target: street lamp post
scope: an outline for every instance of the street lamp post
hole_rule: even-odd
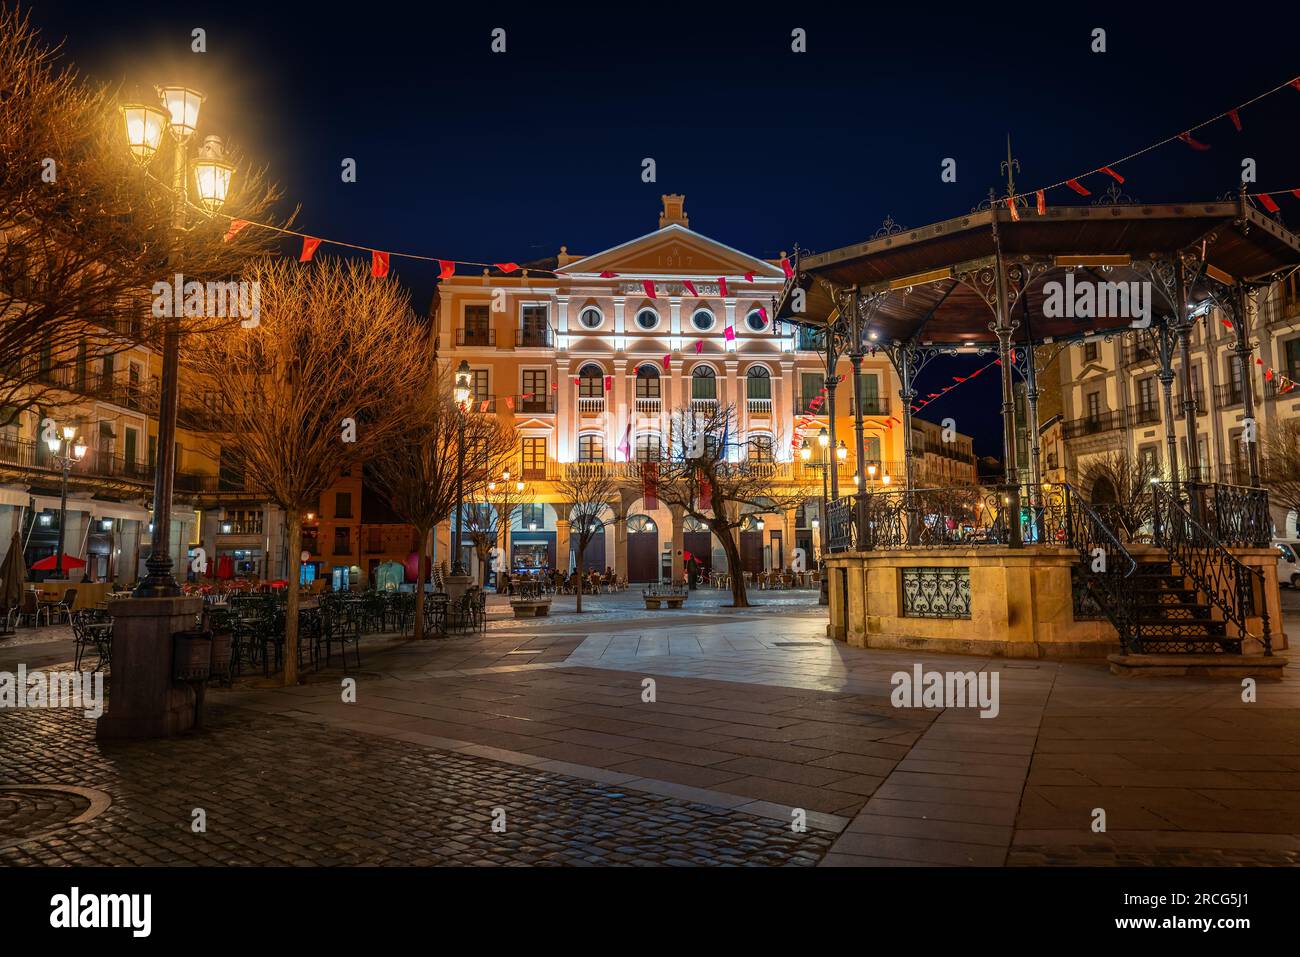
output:
[[[458,450],[456,512],[456,521],[454,539],[454,559],[451,571],[452,576],[466,576],[462,553],[463,497],[464,489],[464,436],[466,407],[469,400],[471,371],[467,361],[463,359],[456,371],[455,380],[454,396],[458,412]]]
[[[829,591],[825,569],[825,561],[828,539],[828,517],[827,513],[829,492],[828,479],[830,456],[829,452],[830,440],[828,430],[824,426],[819,432],[817,441],[821,449],[823,487],[819,510],[820,516],[819,544],[821,553],[819,563],[821,569],[819,603],[824,605],[829,603]],[[806,463],[811,459],[812,449],[809,441],[805,438],[800,449],[801,459]]]
[[[160,147],[163,131],[169,129],[176,141],[173,168],[173,229],[178,236],[187,228],[190,168],[194,171],[195,194],[211,213],[225,204],[234,167],[222,160],[221,139],[208,135],[192,164],[189,155],[189,142],[196,129],[204,94],[179,85],[157,88],[162,107],[135,103],[121,107],[129,150],[141,167],[147,167]],[[172,573],[172,560],[168,550],[175,465],[175,437],[179,396],[178,375],[179,318],[173,309],[165,321],[158,421],[158,450],[156,463],[150,557],[146,561],[147,574],[133,592],[135,598],[176,597],[181,591]],[[170,270],[178,270],[181,265],[175,244],[168,258]]]
[[[64,426],[61,431],[61,435],[57,434],[46,440],[52,454],[53,462],[60,467],[62,476],[58,534],[55,573],[65,573],[64,560],[66,512],[69,472],[71,465],[82,460],[87,452],[87,447],[84,440],[76,440],[76,428],[72,426]]]

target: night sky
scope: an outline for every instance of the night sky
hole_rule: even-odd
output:
[[[131,91],[181,81],[207,92],[199,131],[224,134],[270,167],[309,233],[381,248],[468,260],[521,262],[558,252],[592,253],[654,229],[663,192],[685,193],[692,229],[764,258],[799,246],[818,251],[864,240],[889,216],[910,227],[964,213],[1005,181],[998,169],[1011,133],[1021,191],[1076,175],[1170,136],[1300,74],[1294,5],[1253,5],[1241,17],[1197,15],[1195,7],[970,4],[945,16],[935,4],[798,4],[776,15],[754,4],[661,3],[489,5],[247,2],[163,4],[116,1],[35,3],[34,20],[81,70]],[[1120,167],[1128,195],[1141,202],[1214,198],[1237,188],[1243,156],[1258,161],[1260,191],[1300,187],[1300,91],[1284,90],[1242,112],[1243,134],[1225,119],[1195,134],[1214,148],[1198,153],[1177,142]],[[982,453],[1001,451],[996,376],[983,376],[926,409],[927,418],[954,415]],[[393,260],[419,310],[429,304],[437,267]],[[920,391],[983,362],[936,361],[920,379]],[[1300,200],[1282,197],[1283,219],[1300,225]],[[340,182],[342,158],[358,160],[358,183]],[[507,30],[507,54],[489,52],[492,28]],[[940,162],[957,159],[957,183],[940,183]],[[791,30],[807,30],[808,53],[791,53]],[[207,53],[189,52],[194,27],[207,30]],[[1089,52],[1094,27],[1107,30],[1107,53]],[[657,160],[658,182],[641,182],[642,158]],[[1058,189],[1048,203],[1089,202]],[[1098,196],[1108,183],[1099,175],[1085,182]]]

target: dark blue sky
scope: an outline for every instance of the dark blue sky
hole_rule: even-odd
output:
[[[378,247],[468,260],[523,261],[558,251],[594,252],[655,228],[661,192],[684,192],[693,229],[765,258],[795,245],[823,251],[868,237],[887,215],[910,227],[967,211],[1003,180],[998,169],[1011,133],[1022,189],[1060,180],[1165,138],[1300,73],[1294,5],[1250,5],[1248,18],[1208,20],[1187,6],[966,5],[946,14],[935,4],[791,5],[779,13],[749,4],[534,4],[517,12],[507,5],[264,3],[36,3],[33,18],[81,69],[99,78],[146,90],[157,82],[187,82],[208,93],[200,131],[225,134],[271,167],[308,232]],[[1142,201],[1215,197],[1237,186],[1242,156],[1257,159],[1260,190],[1300,187],[1300,92],[1286,90],[1243,112],[1241,135],[1225,119],[1196,135],[1214,148],[1201,154],[1176,143],[1122,167],[1129,195]],[[929,418],[950,414],[990,452],[999,446],[996,378],[987,375],[926,410]],[[436,268],[393,261],[421,310],[429,304]],[[942,384],[966,368],[937,362],[925,374]],[[338,174],[344,156],[358,161],[358,183],[343,185]],[[1092,28],[1106,28],[1108,53],[1089,52]],[[208,53],[190,53],[190,30],[206,29]],[[507,30],[507,54],[489,52],[492,28]],[[791,29],[807,30],[808,53],[791,53]],[[940,162],[957,159],[957,183],[940,183]],[[641,182],[641,159],[657,161],[658,183]],[[1300,200],[1282,198],[1283,216],[1300,224]],[[1048,202],[1087,201],[1058,191]]]

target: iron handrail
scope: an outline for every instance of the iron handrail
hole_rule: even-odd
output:
[[[1223,615],[1225,620],[1235,625],[1242,643],[1248,638],[1262,643],[1265,656],[1271,656],[1271,634],[1267,606],[1258,609],[1262,632],[1260,636],[1250,634],[1246,621],[1255,611],[1255,584],[1259,586],[1259,596],[1265,596],[1263,573],[1242,563],[1206,528],[1190,514],[1179,499],[1161,484],[1152,488],[1155,499],[1154,519],[1156,544],[1165,547],[1170,559],[1177,562],[1182,572],[1194,581],[1199,589]]]
[[[1069,484],[1064,485],[1068,538],[1075,548],[1087,574],[1087,586],[1103,613],[1119,634],[1121,645],[1127,653],[1135,653],[1141,650],[1141,623],[1136,611],[1137,594],[1133,577],[1137,567],[1137,561],[1094,508],[1083,500]],[[1096,567],[1099,558],[1103,561],[1099,571]]]

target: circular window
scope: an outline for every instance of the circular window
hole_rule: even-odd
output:
[[[652,309],[644,309],[637,314],[636,321],[639,327],[646,330],[651,330],[657,327],[659,323],[659,316]]]
[[[748,326],[750,330],[757,332],[763,331],[768,325],[766,317],[759,310],[754,310],[747,315],[746,320]]]
[[[580,313],[579,320],[580,324],[585,328],[595,330],[603,323],[603,317],[599,310],[595,308],[587,308]]]
[[[702,309],[695,312],[692,317],[692,323],[697,330],[704,332],[713,328],[716,322],[716,317],[708,310]]]

